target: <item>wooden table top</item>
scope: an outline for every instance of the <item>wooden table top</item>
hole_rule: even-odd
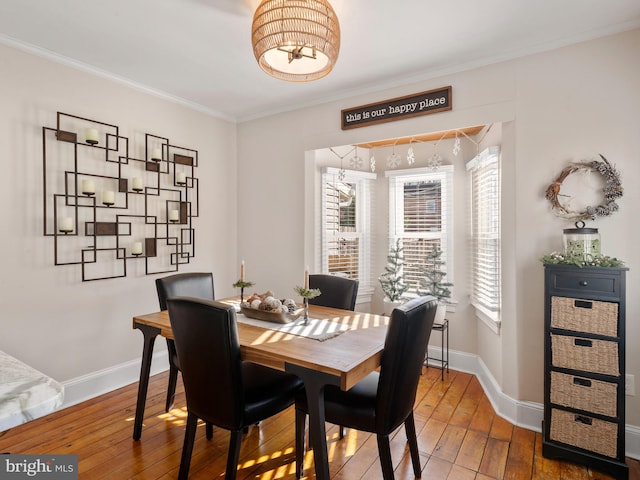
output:
[[[309,314],[310,318],[324,319],[349,325],[349,330],[325,341],[317,340],[237,322],[243,359],[281,370],[285,370],[285,363],[294,364],[339,377],[341,389],[347,390],[379,366],[389,318],[378,315],[310,305]],[[163,337],[172,339],[173,336],[167,310],[133,317],[133,328],[142,325],[158,328]],[[237,303],[237,299],[218,300],[227,303]]]

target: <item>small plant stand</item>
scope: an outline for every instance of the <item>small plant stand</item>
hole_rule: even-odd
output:
[[[442,323],[434,323],[431,331],[439,331],[441,335],[441,352],[440,357],[432,357],[428,356],[428,349],[427,351],[427,355],[424,363],[427,368],[429,367],[429,359],[440,363],[441,373],[441,380],[444,381],[445,367],[448,374],[449,370],[449,323],[448,319],[444,319]]]

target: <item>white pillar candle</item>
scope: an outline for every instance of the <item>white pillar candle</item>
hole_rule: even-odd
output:
[[[245,263],[243,259],[241,263],[240,276],[240,281],[243,282],[245,281]]]
[[[107,205],[114,204],[115,202],[115,195],[114,191],[109,190],[105,190],[102,195],[102,203]]]
[[[142,179],[137,177],[133,177],[135,178],[132,178],[132,189],[136,191],[140,191],[143,190],[144,186],[143,185]]]
[[[186,183],[186,177],[185,173],[181,172],[177,172],[176,177],[176,181],[178,184],[182,184]]]
[[[169,211],[169,217],[168,217],[170,221],[178,221],[179,219],[179,211],[175,209],[173,209]]]
[[[309,288],[309,267],[307,266],[305,270],[304,277],[304,288],[308,290]]]
[[[98,133],[97,129],[93,128],[87,128],[85,132],[85,138],[87,143],[98,143],[99,139]]]
[[[72,232],[73,230],[73,219],[70,217],[64,217],[59,220],[59,231],[64,232]]]
[[[156,161],[160,161],[162,158],[162,152],[160,148],[153,148],[151,152],[151,159]]]
[[[142,243],[140,242],[133,242],[131,249],[131,253],[134,255],[138,255],[142,254]]]
[[[83,180],[82,183],[82,193],[85,194],[91,194],[95,193],[95,186],[94,181],[90,180]]]

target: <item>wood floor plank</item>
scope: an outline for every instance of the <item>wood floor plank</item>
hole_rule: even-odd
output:
[[[476,471],[468,469],[459,465],[453,465],[446,480],[474,480],[476,477]]]
[[[471,375],[467,374],[458,373],[447,391],[447,395],[438,404],[431,416],[433,418],[442,421],[449,422],[455,410],[458,406],[472,377]]]
[[[164,408],[168,375],[164,373],[150,379],[142,439],[137,441],[132,440],[133,422],[138,384],[133,384],[14,428],[0,436],[0,452],[27,453],[73,453],[78,455],[80,480],[176,480],[179,467],[186,416],[184,391],[179,380],[176,395],[176,408],[167,413]],[[442,382],[439,369],[424,369],[416,397],[416,426],[423,478],[462,480],[472,479],[609,480],[614,478],[580,465],[542,457],[540,434],[513,425],[496,415],[476,378],[465,373],[450,371]],[[251,428],[243,439],[237,475],[238,480],[295,480],[293,407]],[[382,480],[375,435],[348,429],[343,440],[339,440],[337,426],[326,424],[331,478],[335,480]],[[211,441],[205,438],[204,425],[200,424],[197,430],[189,480],[206,480],[223,478],[226,465],[229,433],[217,428]],[[391,437],[392,457],[397,480],[415,480],[404,428],[399,428]],[[313,451],[305,453],[305,480],[314,480]],[[629,480],[640,480],[640,461],[627,459],[630,469]]]
[[[481,462],[483,458],[485,446],[487,442],[488,436],[482,433],[468,429],[454,464],[462,466],[475,471],[478,471]]]
[[[480,399],[485,395],[476,377],[472,376],[465,391],[459,403],[455,409],[449,421],[450,424],[468,428],[478,407]]]
[[[509,441],[501,440],[495,438],[489,437],[485,449],[487,453],[483,457],[478,472],[500,480],[503,479],[505,470],[509,446]]]
[[[433,452],[432,456],[434,456],[447,461],[453,464],[458,454],[466,433],[466,429],[448,424]]]
[[[489,435],[492,438],[506,441],[510,441],[512,436],[514,426],[506,420],[498,415],[495,415],[493,421]]]
[[[533,471],[533,463],[535,443],[535,432],[518,427],[514,427],[508,454],[504,477],[505,480],[518,480],[524,478],[530,478]]]

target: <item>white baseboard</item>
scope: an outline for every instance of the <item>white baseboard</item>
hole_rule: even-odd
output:
[[[101,370],[64,382],[62,382],[65,390],[65,396],[63,404],[61,408],[65,408],[82,402],[122,387],[139,381],[140,375],[141,360],[135,360]],[[165,350],[154,352],[151,364],[151,376],[160,373],[169,369],[168,354]]]
[[[512,398],[503,393],[499,385],[481,358],[475,355],[457,351],[449,350],[450,369],[475,374],[496,413],[513,424],[537,432],[541,432],[543,416],[543,405],[535,402],[521,401]],[[627,424],[625,428],[625,436],[626,456],[640,460],[640,427]],[[429,357],[440,358],[441,350],[440,346],[429,346]],[[428,364],[438,367],[440,362],[431,360]]]

